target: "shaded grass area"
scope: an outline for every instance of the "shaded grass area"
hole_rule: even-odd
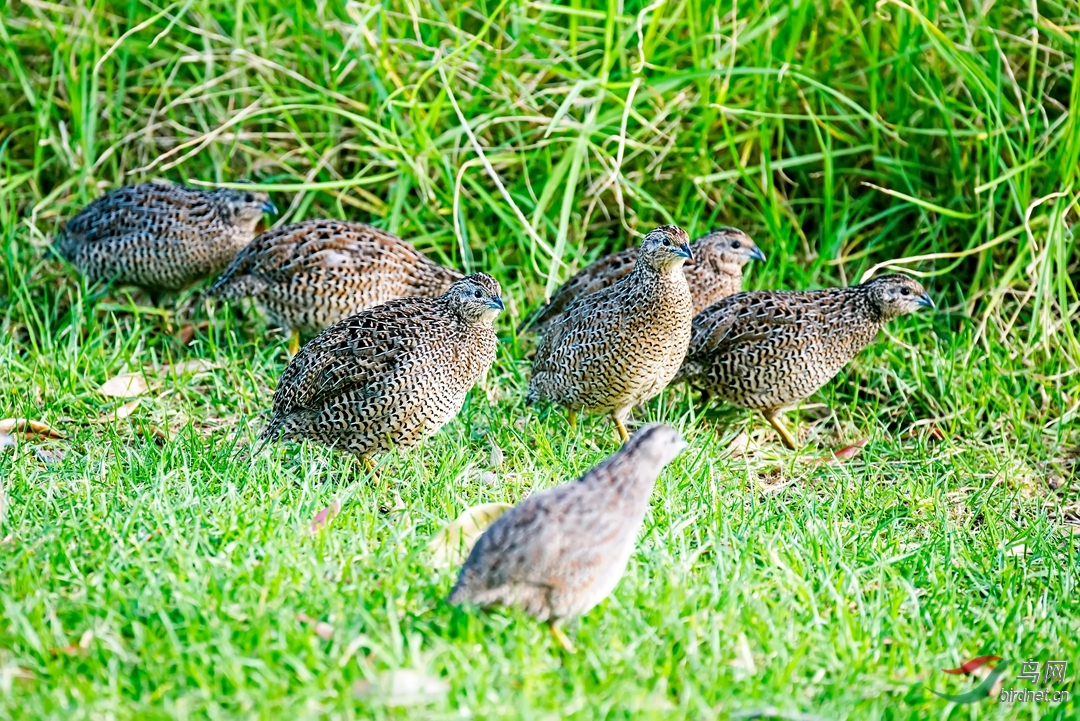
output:
[[[1067,3],[964,5],[778,3],[570,3],[333,4],[16,4],[0,20],[0,199],[3,416],[41,418],[69,434],[65,440],[27,442],[0,454],[6,512],[0,520],[0,715],[160,717],[549,716],[720,717],[769,708],[830,718],[1069,718],[1077,706],[984,704],[953,708],[917,685],[955,694],[973,684],[938,672],[980,654],[1068,661],[1071,690],[1077,662],[1078,397],[1076,184],[1080,153],[1077,8]],[[616,448],[609,426],[593,419],[571,433],[562,415],[523,408],[530,342],[512,334],[523,312],[581,264],[669,220],[695,233],[725,222],[750,231],[770,258],[752,269],[747,286],[807,288],[855,281],[874,264],[930,255],[898,266],[921,274],[942,310],[897,322],[801,412],[811,444],[802,454],[784,452],[759,420],[730,409],[701,409],[683,389],[671,390],[638,417],[681,427],[692,446],[660,479],[636,555],[613,597],[570,630],[581,651],[564,659],[541,628],[513,612],[474,616],[443,605],[454,570],[432,568],[426,541],[468,505],[506,501],[575,477]],[[214,308],[188,345],[175,339],[180,323],[124,289],[81,288],[44,249],[57,225],[108,186],[153,177],[208,183],[250,178],[271,187],[285,223],[322,214],[370,221],[401,234],[441,262],[495,273],[510,296],[497,364],[456,421],[416,452],[387,456],[373,481],[352,460],[305,446],[248,454],[284,362],[283,342],[249,309]],[[353,695],[354,684],[396,668],[418,669],[450,684],[430,704],[397,708]],[[117,373],[143,369],[152,388],[128,419],[94,389]],[[829,450],[866,438],[869,445],[851,461],[819,464]],[[736,458],[726,448],[744,427],[762,447]],[[314,534],[311,518],[336,499],[342,512]],[[178,375],[162,367],[198,358],[209,367]],[[330,624],[324,639],[299,614]]]

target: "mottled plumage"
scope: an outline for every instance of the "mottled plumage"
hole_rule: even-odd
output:
[[[740,293],[721,300],[694,318],[692,338],[683,366],[676,380],[683,380],[734,405],[763,412],[788,447],[795,448],[795,440],[779,420],[779,411],[812,395],[839,372],[859,352],[870,343],[889,320],[934,304],[919,283],[904,275],[886,275],[852,287],[800,292],[786,291],[757,291]]]
[[[406,242],[390,233],[361,223],[320,218],[292,224],[263,233],[239,253],[209,291],[210,296],[228,299],[252,297],[265,309],[272,323],[298,333],[315,333],[351,315],[396,298],[411,297],[436,297],[446,292],[450,285],[463,277],[460,273],[432,262]]]
[[[576,481],[530,496],[497,519],[478,540],[465,563],[448,600],[453,606],[465,603],[481,606],[517,606],[533,617],[548,622],[559,641],[572,652],[573,648],[557,626],[561,620],[587,613],[613,591],[624,572],[646,512],[653,486],[661,470],[687,446],[676,430],[664,425],[649,425],[637,432],[622,448]]]
[[[741,291],[743,268],[751,260],[765,261],[765,255],[744,232],[735,228],[721,227],[689,243],[694,260],[683,267],[693,298],[694,313],[698,313],[718,300]],[[534,310],[518,327],[518,334],[528,329],[542,334],[552,321],[575,299],[609,286],[629,273],[636,263],[639,248],[633,247],[599,259],[576,274],[556,290],[548,303]]]
[[[401,298],[372,308],[333,324],[305,345],[286,367],[274,395],[272,418],[261,436],[265,439],[305,439],[353,453],[370,461],[371,456],[394,447],[407,448],[433,434],[460,411],[467,393],[495,359],[497,341],[492,322],[503,307],[498,282],[484,274],[473,274],[454,283],[444,295],[434,298]]]
[[[72,264],[91,282],[110,280],[142,286],[153,291],[179,290],[198,280],[221,273],[239,250],[252,240],[256,226],[265,212],[277,212],[266,193],[244,189],[202,190],[183,186],[152,182],[119,188],[95,200],[80,211],[56,237],[55,246],[58,253]]]
[[[623,423],[632,407],[661,393],[680,367],[689,341],[693,310],[692,297],[681,265],[692,256],[685,232],[675,226],[664,226],[646,234],[634,269],[614,284],[574,300],[550,326],[537,349],[527,395],[528,402],[550,401],[575,412],[610,413],[624,441],[627,437]]]

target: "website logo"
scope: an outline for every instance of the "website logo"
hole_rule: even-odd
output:
[[[1039,703],[1063,703],[1070,699],[1069,690],[1052,688],[1065,683],[1068,666],[1068,661],[1025,661],[1020,664],[1020,669],[1013,682],[1025,682],[1031,686],[1040,685],[1040,688],[1013,687],[1008,689],[1002,688],[1003,681],[1002,677],[1013,663],[992,654],[974,658],[953,669],[941,669],[944,673],[952,675],[974,675],[980,679],[979,683],[968,691],[957,694],[942,693],[928,687],[929,692],[954,704],[971,704],[980,702],[995,695],[1000,703],[1032,702]]]

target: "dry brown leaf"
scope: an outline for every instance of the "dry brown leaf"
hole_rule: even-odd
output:
[[[330,624],[323,621],[319,621],[305,613],[299,612],[296,618],[303,623],[313,626],[313,632],[324,640],[332,640],[334,631],[334,627]]]
[[[860,453],[863,447],[865,447],[868,443],[868,439],[861,439],[854,444],[843,447],[833,453],[834,457],[839,460],[847,460],[852,458]]]
[[[504,462],[504,454],[501,448],[497,444],[492,443],[489,461],[490,465],[494,468],[499,468]]]
[[[332,503],[319,511],[313,518],[310,525],[310,533],[314,534],[319,530],[330,523],[331,520],[338,515],[341,507],[340,501],[335,499]]]
[[[141,395],[149,389],[142,373],[126,373],[115,376],[104,383],[98,390],[100,394],[108,397],[131,398]]]
[[[448,683],[442,679],[411,669],[398,669],[380,673],[375,682],[360,681],[353,685],[353,696],[360,699],[375,698],[390,706],[400,707],[430,704],[445,699],[449,693],[450,688]]]
[[[314,627],[314,633],[325,641],[330,641],[333,639],[334,631],[334,627],[330,624],[326,622],[317,622]]]
[[[51,465],[57,463],[62,462],[67,453],[62,449],[35,448],[34,451],[36,457],[41,461],[47,465]]]
[[[191,343],[197,330],[206,330],[209,326],[209,321],[203,321],[196,325],[189,323],[183,324],[175,337],[180,344],[186,346]]]
[[[26,439],[37,437],[43,437],[59,439],[64,439],[64,435],[44,422],[23,418],[9,418],[0,421],[0,433],[8,434],[13,436],[17,434]]]
[[[127,418],[132,414],[141,403],[141,399],[135,399],[135,400],[127,402],[116,409],[113,414],[113,419],[120,420]]]
[[[751,445],[749,436],[746,431],[742,431],[729,443],[725,451],[725,456],[733,459],[741,457],[747,454],[751,449]]]
[[[505,503],[485,503],[468,508],[453,521],[435,535],[427,545],[432,555],[433,564],[437,567],[454,567],[464,562],[476,541],[487,527],[513,506]]]
[[[737,638],[735,652],[735,657],[729,664],[735,669],[737,677],[746,678],[756,676],[758,671],[755,661],[746,636],[744,633],[739,633]]]
[[[195,359],[179,363],[166,365],[161,368],[163,374],[181,375],[194,374],[216,369],[218,365],[206,359]]]

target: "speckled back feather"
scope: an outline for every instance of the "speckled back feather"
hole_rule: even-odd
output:
[[[875,338],[883,325],[898,314],[880,301],[880,289],[894,284],[909,290],[911,299],[926,297],[921,285],[909,278],[897,275],[880,277],[861,285],[813,291],[757,291],[740,293],[723,299],[695,317],[687,357],[675,381],[686,380],[738,406],[762,410],[780,409],[814,394]]]
[[[613,414],[621,421],[633,406],[658,394],[672,378],[682,362],[690,336],[693,302],[680,261],[661,271],[651,265],[649,257],[642,255],[630,273],[615,283],[576,300],[552,323],[540,344],[535,357],[527,395],[528,402],[549,401],[570,409]],[[685,233],[674,226],[665,226],[647,235],[643,246],[666,234],[676,237],[685,249]]]
[[[740,290],[742,285],[743,266],[752,259],[764,260],[764,256],[751,239],[739,229],[723,227],[699,237],[690,244],[695,263],[684,265],[683,270],[690,288],[696,313],[719,300]],[[533,310],[517,328],[519,334],[529,330],[543,334],[553,321],[576,299],[598,291],[616,282],[630,273],[636,262],[639,250],[636,246],[603,257],[581,270],[557,289],[549,302]]]
[[[442,294],[463,275],[431,261],[405,241],[390,233],[361,223],[328,219],[316,219],[288,225],[264,233],[241,251],[209,291],[210,295],[221,298],[253,297],[262,305],[273,323],[303,333],[315,333],[346,317],[396,298],[409,297],[434,297]]]
[[[239,250],[253,238],[255,227],[264,212],[272,208],[267,195],[255,190],[202,190],[179,185],[151,182],[119,188],[93,201],[72,218],[57,236],[55,246],[58,253],[74,265],[92,282],[111,279],[157,290],[178,290],[199,279],[220,273]]]
[[[447,601],[452,604],[520,606],[525,612],[541,620],[556,620],[585,613],[609,595],[623,574],[648,507],[648,501],[659,472],[686,446],[675,430],[663,425],[651,425],[640,430],[618,451],[574,482],[532,495],[501,516],[484,533],[473,548]]]
[[[468,304],[501,309],[498,282],[482,273],[459,280],[444,295],[434,298],[400,298],[372,308],[333,324],[301,349],[283,373],[273,399],[273,417],[261,437],[304,438],[365,457],[395,447],[409,447],[438,430],[460,410],[468,391],[494,362],[497,340],[491,323],[495,313],[486,313]]]

